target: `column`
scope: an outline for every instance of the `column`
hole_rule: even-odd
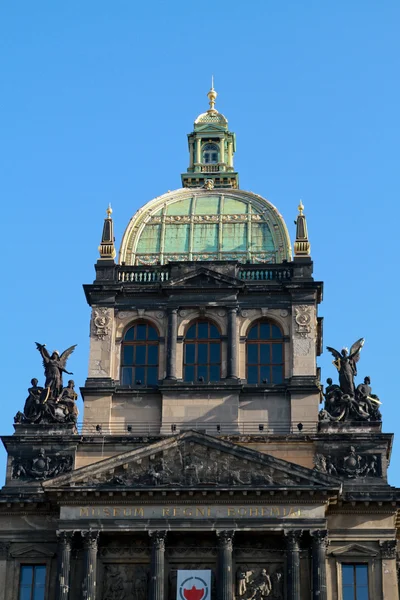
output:
[[[225,138],[223,137],[221,138],[220,139],[220,163],[224,163],[225,161],[225,150],[224,146]]]
[[[189,168],[193,168],[194,158],[193,153],[194,155],[194,144],[193,139],[189,139],[189,147],[190,161]]]
[[[169,310],[168,315],[168,327],[167,350],[167,358],[166,379],[171,380],[176,380],[176,362],[177,340],[177,315],[178,309],[174,308]]]
[[[68,600],[69,594],[70,569],[71,553],[71,548],[73,532],[58,531],[57,534],[58,541],[57,556],[58,561],[57,570],[57,579],[56,600]]]
[[[238,366],[237,363],[237,308],[228,308],[228,329],[227,368],[227,378],[238,378],[237,373]]]
[[[327,600],[326,562],[327,530],[316,530],[310,532],[312,537],[312,562],[313,600]]]
[[[201,138],[197,137],[196,140],[196,163],[199,164],[201,163]]]
[[[217,596],[218,600],[233,600],[233,574],[232,555],[234,531],[229,531],[226,530],[222,531],[217,531],[218,541],[218,563],[217,592]]]
[[[299,544],[302,533],[302,530],[292,530],[285,533],[287,544],[287,600],[300,600],[300,549]]]
[[[149,600],[164,600],[164,560],[166,531],[150,531],[149,534],[152,540],[151,567],[150,591]]]
[[[82,595],[84,600],[95,600],[96,596],[96,586],[97,564],[97,553],[99,532],[97,531],[87,530],[89,531],[80,531],[83,538],[84,558],[84,570],[82,590]]]

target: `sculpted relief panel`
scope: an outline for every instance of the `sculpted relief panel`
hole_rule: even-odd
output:
[[[129,600],[133,598],[136,600],[147,600],[148,593],[149,567],[146,565],[130,564],[106,564],[104,568],[103,591],[102,600]]]
[[[121,467],[116,468],[113,472],[101,473],[91,483],[122,485],[147,486],[153,487],[158,486],[237,485],[271,485],[275,484],[286,485],[299,485],[287,473],[265,464],[250,463],[231,454],[198,444],[184,443],[167,450],[137,459]]]
[[[243,564],[238,567],[236,574],[236,596],[237,600],[262,600],[266,598],[270,600],[283,600],[283,570],[281,566],[275,565],[253,565]]]

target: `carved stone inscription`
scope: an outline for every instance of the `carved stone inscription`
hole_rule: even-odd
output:
[[[60,518],[64,520],[87,519],[99,518],[103,520],[114,519],[125,519],[131,521],[141,521],[149,519],[193,519],[197,520],[214,519],[259,519],[264,520],[275,519],[324,518],[324,506],[312,505],[227,505],[170,505],[136,505],[114,506],[65,506],[61,507]]]
[[[129,600],[133,598],[136,600],[147,600],[148,594],[148,589],[149,569],[147,565],[129,564],[106,564],[104,568],[104,579],[102,600]]]

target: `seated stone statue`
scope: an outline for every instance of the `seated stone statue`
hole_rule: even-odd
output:
[[[32,387],[28,388],[28,397],[26,400],[24,408],[24,414],[25,418],[31,422],[34,422],[40,418],[41,414],[41,407],[44,388],[39,386],[38,385],[38,381],[35,377],[31,381]]]
[[[73,380],[69,380],[67,387],[63,388],[63,389],[57,404],[60,406],[64,406],[67,410],[67,414],[71,420],[76,421],[78,415],[78,411],[76,403],[78,396],[74,389],[75,384]]]

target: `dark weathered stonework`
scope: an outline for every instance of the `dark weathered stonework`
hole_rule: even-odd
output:
[[[13,461],[12,478],[21,480],[32,479],[40,481],[49,479],[58,475],[72,471],[73,459],[72,455],[62,455],[58,453],[48,456],[43,448],[41,448],[30,457],[15,457]]]

